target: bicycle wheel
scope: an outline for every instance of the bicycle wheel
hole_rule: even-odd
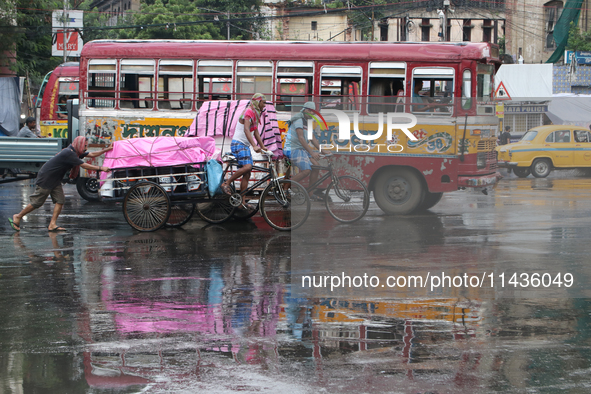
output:
[[[270,226],[281,231],[287,231],[298,228],[305,222],[309,214],[311,206],[307,191],[299,183],[284,179],[277,181],[272,181],[264,190],[260,199],[260,210],[263,217]]]
[[[172,228],[181,227],[189,221],[193,215],[195,210],[196,204],[191,202],[178,202],[171,206],[171,212],[168,220],[165,225]]]
[[[197,203],[196,208],[198,215],[204,220],[209,223],[216,224],[222,223],[231,218],[236,208],[230,204],[228,195],[217,195],[212,198],[201,203]]]
[[[341,176],[331,183],[327,188],[325,202],[326,208],[330,215],[337,220],[344,223],[352,223],[362,218],[368,210],[370,199],[368,190],[360,180],[350,176]]]
[[[130,226],[137,230],[147,232],[156,230],[164,226],[168,219],[171,211],[169,198],[164,189],[154,182],[143,181],[138,183],[130,188],[125,196],[123,204],[124,217]]]

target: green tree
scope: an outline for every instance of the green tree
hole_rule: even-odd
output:
[[[0,3],[0,54],[16,53],[16,57],[13,62],[11,68],[20,76],[29,75],[33,85],[39,84],[46,73],[62,62],[60,58],[51,56],[52,37],[51,26],[51,21],[52,10],[63,8],[63,2],[51,0],[9,0]]]
[[[567,50],[580,51],[591,51],[591,31],[585,32],[581,32],[579,28],[572,22],[570,22],[569,36],[566,48]]]
[[[201,8],[203,12],[208,14],[208,19],[212,19],[217,15],[218,22],[216,25],[222,38],[227,38],[227,28],[228,14],[230,25],[230,39],[257,39],[265,36],[265,23],[260,12],[261,0],[234,0],[230,1],[210,0],[196,0],[197,7]],[[218,11],[217,13],[212,11]]]
[[[202,17],[194,2],[189,0],[157,0],[152,4],[146,3],[142,5],[141,12],[135,15],[133,19],[135,25],[140,26],[132,30],[126,30],[121,34],[128,38],[149,39],[220,39],[221,37],[213,23],[205,23],[205,18]]]

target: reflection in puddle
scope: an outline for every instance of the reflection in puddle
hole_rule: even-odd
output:
[[[499,298],[496,289],[485,294],[464,290],[419,297],[411,292],[399,297],[385,291],[365,291],[358,294],[301,294],[291,277],[304,269],[320,272],[371,270],[379,275],[445,271],[451,274],[489,272],[501,273],[511,268],[574,270],[576,278],[588,283],[589,197],[582,178],[571,191],[567,179],[536,180],[516,180],[500,184],[489,196],[451,193],[432,212],[393,220],[377,214],[353,227],[332,223],[319,233],[304,233],[305,248],[291,235],[259,228],[256,221],[151,233],[117,235],[80,241],[72,235],[39,238],[14,236],[0,270],[0,330],[3,348],[0,359],[0,392],[235,392],[402,392],[407,393],[518,392],[586,392],[591,385],[590,300],[567,290],[555,297]],[[309,260],[304,267],[293,256]]]

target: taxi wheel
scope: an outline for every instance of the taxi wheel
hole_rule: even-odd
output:
[[[535,159],[531,167],[531,172],[534,177],[539,178],[543,178],[547,177],[550,173],[552,169],[552,165],[550,160],[548,159]]]
[[[531,171],[529,167],[528,168],[518,167],[514,167],[513,170],[514,174],[520,178],[525,178],[531,174]]]

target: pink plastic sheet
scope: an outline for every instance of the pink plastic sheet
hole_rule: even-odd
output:
[[[249,100],[226,100],[222,101],[213,101],[205,102],[199,110],[196,118],[190,127],[187,136],[222,136],[225,138],[224,145],[225,150],[229,151],[229,147],[239,118],[249,102]],[[275,107],[271,104],[267,103],[265,111],[263,111],[259,125],[259,132],[266,148],[274,153],[274,157],[278,158],[283,156],[281,136],[277,121],[277,116]]]
[[[205,162],[216,155],[215,146],[215,140],[211,137],[146,137],[115,141],[113,144],[113,149],[106,153],[103,165],[112,169],[136,167],[158,167],[178,165],[201,162]],[[101,172],[101,178],[106,178],[107,174]]]

